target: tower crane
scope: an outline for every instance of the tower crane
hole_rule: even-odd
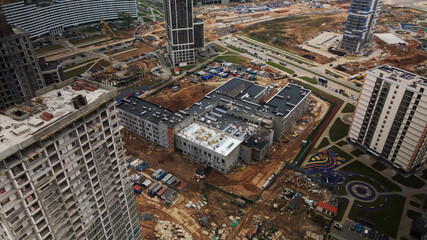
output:
[[[108,25],[102,17],[100,20],[101,24],[102,22],[103,27],[104,35],[108,38],[109,33],[108,35],[107,29],[110,32],[113,37],[114,38],[118,38],[118,37],[114,32]],[[109,63],[110,63],[109,70],[108,68],[107,72],[112,72],[113,68],[113,63],[111,55],[111,49],[107,47],[108,51]]]

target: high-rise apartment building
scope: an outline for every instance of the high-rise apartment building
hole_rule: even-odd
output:
[[[202,19],[193,18],[193,0],[164,0],[164,11],[166,28],[167,46],[169,56],[174,66],[182,66],[190,64],[196,64],[196,50],[204,47],[204,24]]]
[[[92,239],[117,240],[142,239],[134,194],[127,173],[121,130],[119,123],[118,112],[115,108],[113,100],[117,92],[115,88],[96,83],[75,78],[43,88],[37,93],[37,97],[9,109],[0,116],[0,239],[14,240],[19,239],[55,239],[59,240],[78,239]]]
[[[99,23],[100,19],[109,20],[114,20],[119,18],[118,13],[123,12],[127,12],[134,18],[138,18],[136,0],[101,0],[97,1],[91,0],[9,0],[4,2],[1,8],[9,23],[17,26],[30,32],[30,38],[39,37],[46,34],[53,35],[64,31],[66,28],[94,22]]]
[[[30,39],[28,32],[20,28],[11,26],[7,23],[5,18],[0,11],[0,109],[6,108],[12,106],[16,103],[20,103],[27,99],[34,97],[34,93],[45,86],[37,60]]]
[[[382,4],[382,0],[352,0],[349,10],[349,13],[344,31],[343,38],[341,44],[341,49],[353,53],[359,53],[364,49],[371,43],[375,30],[381,10]]]
[[[410,171],[422,165],[427,160],[427,79],[391,66],[385,65],[367,70],[367,75],[358,102],[351,128],[348,136],[350,140],[380,159],[384,160],[405,171]]]

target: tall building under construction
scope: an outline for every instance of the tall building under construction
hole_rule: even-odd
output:
[[[0,96],[0,109],[8,108],[16,103],[20,103],[27,99],[34,97],[35,92],[45,86],[41,71],[31,42],[29,32],[17,27],[8,24],[5,17],[0,10]]]
[[[36,97],[23,103],[15,105],[0,115],[0,239],[38,239],[49,240],[90,239],[117,240],[142,239],[135,199],[131,183],[128,179],[121,130],[119,123],[118,112],[115,108],[113,100],[117,93],[116,89],[99,83],[70,79],[63,82],[53,84],[39,91]]]
[[[344,31],[342,42],[340,47],[344,50],[351,53],[360,53],[364,49],[371,43],[375,30],[381,10],[382,4],[382,0],[352,0],[349,10],[349,13]]]
[[[164,10],[166,29],[167,46],[169,57],[174,66],[183,66],[197,63],[196,58],[196,50],[204,47],[204,23],[202,19],[197,18],[193,18],[193,0],[164,0]]]

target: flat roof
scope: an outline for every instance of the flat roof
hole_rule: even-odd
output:
[[[299,85],[289,83],[267,102],[267,103],[260,107],[260,110],[266,112],[273,114],[277,114],[279,113],[285,116],[293,110],[295,106],[299,104],[311,91]]]
[[[408,83],[418,83],[427,86],[427,78],[421,76],[389,65],[382,65],[377,67],[369,69],[367,72],[371,72],[377,75],[383,74],[383,76],[391,80],[395,80],[399,79],[404,81]]]
[[[383,41],[388,44],[406,44],[408,43],[401,39],[397,36],[391,33],[375,33],[374,35],[381,39]]]
[[[229,80],[217,88],[213,91],[211,92],[220,93],[235,98],[251,100],[259,94],[266,90],[266,87],[261,86],[256,84],[255,83],[241,78],[235,77],[234,77]]]
[[[1,158],[5,158],[33,143],[40,140],[41,137],[47,136],[61,129],[68,124],[75,120],[75,117],[80,117],[88,111],[84,111],[85,108],[95,108],[101,102],[111,98],[117,93],[116,89],[99,83],[84,80],[76,78],[72,78],[61,83],[53,84],[43,89],[37,91],[38,95],[34,98],[21,104],[17,104],[5,111],[5,114],[0,114],[0,137],[1,135],[0,150]],[[83,89],[81,90],[72,90],[75,80],[97,85],[98,89],[91,91]],[[82,106],[78,109],[74,109],[73,99],[79,95],[85,97],[88,105]],[[54,117],[46,121],[40,117],[46,113]]]
[[[116,107],[122,110],[132,114],[143,119],[151,122],[155,124],[159,124],[161,122],[171,127],[172,127],[179,123],[189,115],[182,112],[178,111],[173,112],[160,106],[134,96],[130,96],[132,97],[124,98]]]
[[[224,156],[226,156],[239,146],[239,145],[243,140],[239,138],[231,136],[223,132],[203,125],[195,122],[176,132],[176,134],[181,137],[191,141],[216,152]]]

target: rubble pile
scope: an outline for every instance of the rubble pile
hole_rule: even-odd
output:
[[[178,224],[172,223],[169,221],[162,221],[160,220],[156,226],[154,233],[155,238],[161,240],[176,240],[180,239],[184,240],[192,240],[192,236],[184,230],[182,226]]]

